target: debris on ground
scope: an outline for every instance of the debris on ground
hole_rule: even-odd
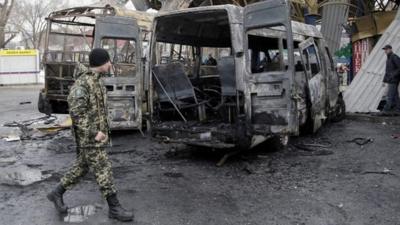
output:
[[[316,149],[314,148],[332,148],[333,146],[332,142],[327,138],[325,137],[323,137],[321,138],[309,140],[308,142],[303,141],[294,145],[297,147],[302,148],[307,151],[307,150],[312,151]]]
[[[236,150],[228,153],[223,156],[217,163],[216,166],[220,167],[223,166],[228,159],[229,158],[236,155],[240,154],[242,152],[241,148],[240,150]]]
[[[33,124],[43,122],[41,123],[48,124],[52,123],[58,118],[54,116],[43,116],[45,117],[40,117],[35,119],[25,120],[26,121],[16,122],[17,121],[10,122],[3,124],[3,126],[8,127],[16,127],[25,126],[29,126]]]
[[[400,134],[393,134],[390,136],[394,139],[400,139]]]
[[[8,127],[17,127],[20,131],[20,135],[11,135],[3,139],[9,142],[13,141],[28,140],[42,140],[51,138],[60,131],[65,129],[69,129],[72,125],[72,121],[70,117],[68,117],[63,121],[57,124],[50,125],[58,119],[54,116],[46,116],[44,117],[37,118],[35,119],[27,120],[19,122],[15,121],[3,124],[3,126]]]
[[[64,129],[70,129],[68,128],[72,127],[72,121],[70,117],[67,117],[64,121],[58,124],[50,126],[38,127],[36,127],[36,129],[42,132],[48,133],[52,133],[57,132]]]
[[[381,171],[366,171],[361,174],[383,174],[387,175],[385,174],[396,176],[396,174],[392,172],[393,171],[387,168],[385,168]]]
[[[320,150],[322,148],[330,148],[324,145],[307,144],[294,144],[295,147],[301,150],[306,151],[312,152]]]
[[[183,174],[182,173],[174,172],[165,172],[163,175],[167,177],[175,178],[179,178],[183,177]]]
[[[246,174],[250,175],[255,173],[255,172],[251,165],[247,163],[246,163],[244,167],[243,166],[242,171],[246,172]]]
[[[345,142],[352,143],[356,143],[358,145],[362,147],[363,146],[369,143],[373,143],[374,141],[374,139],[370,138],[366,138],[358,137],[347,141]]]
[[[24,101],[26,102],[22,102],[18,103],[21,105],[30,104],[33,102],[29,101]]]
[[[317,140],[313,140],[313,142],[309,143],[297,143],[290,145],[292,146],[296,149],[303,151],[300,155],[305,156],[316,156],[329,155],[334,154],[333,151],[327,150],[333,147],[333,145],[328,139],[324,138],[325,139]]]
[[[12,142],[19,141],[22,139],[17,135],[10,135],[4,138],[3,139],[8,142]]]

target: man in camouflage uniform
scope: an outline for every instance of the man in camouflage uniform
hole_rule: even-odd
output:
[[[105,148],[109,143],[109,128],[107,118],[106,101],[106,91],[103,83],[101,79],[101,74],[108,72],[111,67],[110,58],[106,50],[102,49],[93,49],[89,56],[90,65],[90,69],[83,72],[74,73],[79,75],[71,89],[68,100],[70,114],[73,124],[73,132],[77,147],[77,158],[72,167],[61,179],[60,184],[47,196],[49,200],[53,202],[57,210],[62,213],[67,213],[67,208],[63,201],[62,197],[65,191],[72,188],[90,169],[94,172],[97,183],[104,198],[106,198],[109,206],[109,217],[124,221],[129,221],[133,219],[133,214],[123,209],[118,201],[112,175],[111,165]],[[79,70],[85,70],[82,66],[78,65]]]

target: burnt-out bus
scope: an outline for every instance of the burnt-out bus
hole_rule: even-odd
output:
[[[114,69],[107,77],[103,78],[107,89],[108,100],[107,105],[110,124],[111,129],[141,129],[142,123],[142,98],[143,76],[145,65],[144,50],[151,33],[152,16],[146,13],[128,10],[108,5],[102,7],[91,6],[71,8],[53,12],[47,18],[48,23],[47,28],[45,48],[43,56],[43,63],[45,75],[45,87],[39,95],[39,111],[47,114],[54,113],[68,113],[67,97],[70,88],[81,71],[89,64],[88,60],[91,49],[100,47],[104,48],[109,52]]]
[[[154,17],[149,58],[150,62],[146,77],[148,93],[147,97],[150,111],[151,131],[154,136],[190,145],[211,147],[216,149],[238,147],[247,149],[255,146],[270,138],[279,138],[284,145],[289,136],[298,135],[302,132],[316,132],[327,120],[341,120],[346,110],[339,88],[339,81],[331,55],[322,35],[316,27],[292,21],[290,17],[290,7],[285,0],[268,0],[243,7],[224,5],[193,8],[163,13]]]

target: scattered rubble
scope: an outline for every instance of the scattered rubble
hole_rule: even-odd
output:
[[[9,136],[4,138],[5,141],[9,142],[20,141],[21,140],[19,136],[15,135],[9,135]]]
[[[394,139],[400,139],[400,134],[393,134],[390,136]]]
[[[72,122],[69,116],[61,122],[54,124],[58,119],[57,117],[53,116],[46,116],[44,117],[40,117],[35,119],[27,120],[19,122],[15,121],[3,124],[3,126],[8,127],[14,127],[19,128],[19,134],[11,134],[3,138],[8,142],[18,141],[25,140],[41,140],[50,139],[61,130],[68,129],[72,126]]]
[[[374,139],[368,137],[368,138],[357,137],[347,141],[349,143],[355,143],[360,146],[362,147],[362,146],[367,144],[375,142],[374,141]]]
[[[379,174],[390,175],[397,176],[396,174],[392,172],[393,171],[387,168],[385,168],[381,171],[366,171],[361,174]]]
[[[179,178],[183,177],[183,174],[182,173],[174,172],[165,172],[163,175],[167,177],[174,178]]]

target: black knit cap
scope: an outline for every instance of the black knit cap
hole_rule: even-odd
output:
[[[96,48],[92,50],[89,55],[89,63],[90,67],[97,67],[101,66],[110,61],[110,57],[108,53],[105,49],[100,48]]]
[[[382,48],[383,50],[388,49],[392,49],[392,46],[388,44],[386,45]]]

